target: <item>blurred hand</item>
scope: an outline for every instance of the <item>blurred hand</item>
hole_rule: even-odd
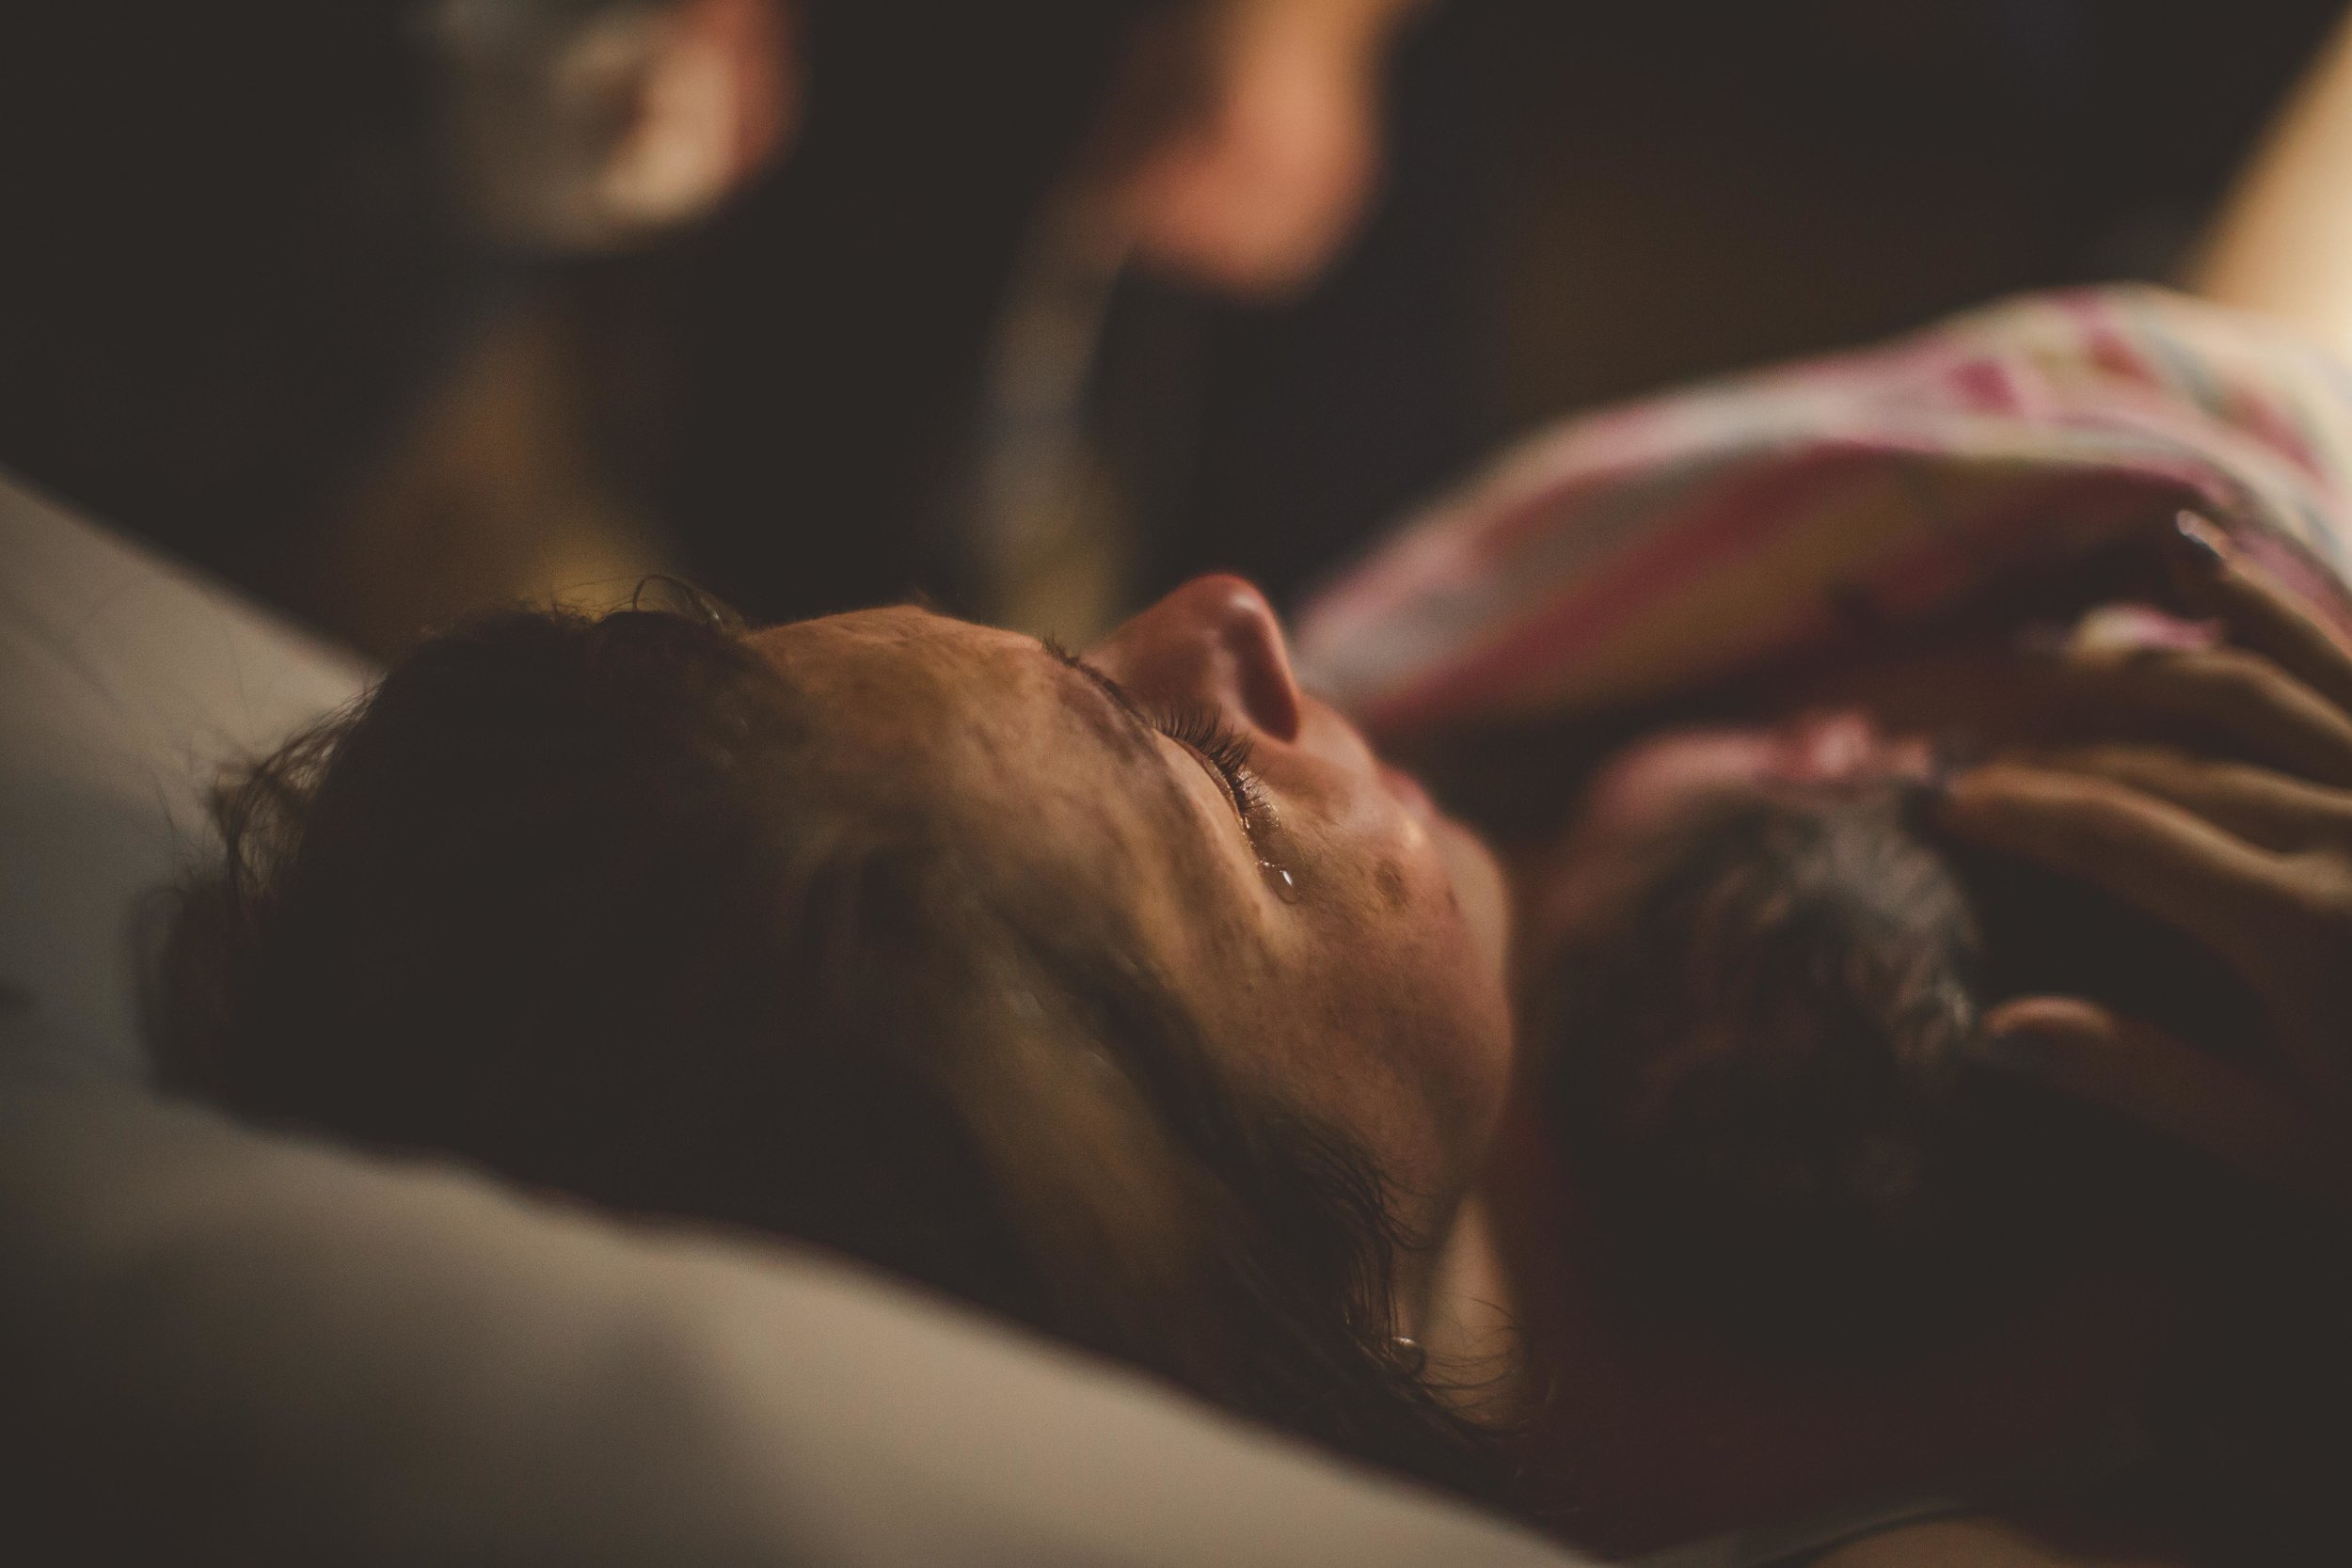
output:
[[[1203,285],[1243,296],[1279,297],[1311,285],[1353,237],[1376,189],[1381,160],[1380,122],[1387,55],[1397,28],[1427,0],[1200,0],[1164,28],[1148,32],[1113,110],[1109,172],[1100,180],[1107,221],[1136,260]]]
[[[2064,673],[2159,744],[2112,744],[2008,754],[1954,779],[1939,817],[1952,835],[2081,879],[2174,925],[2226,961],[2260,996],[2271,1027],[2256,1069],[2217,1058],[2144,1020],[2123,1018],[2085,998],[2019,998],[1991,1011],[1982,1030],[1987,1059],[2110,1108],[2280,1186],[2352,1206],[2352,650],[2234,550],[2217,529],[2185,513],[2170,562],[2181,598],[2225,628],[2229,645],[2200,649],[2074,648]]]

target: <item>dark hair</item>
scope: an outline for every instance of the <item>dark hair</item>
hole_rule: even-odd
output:
[[[442,1148],[622,1210],[729,1222],[851,1253],[1072,1341],[1148,1368],[1229,1407],[1469,1493],[1492,1496],[1499,1472],[1481,1439],[1390,1350],[1391,1270],[1397,1243],[1376,1164],[1339,1131],[1217,1077],[1190,1011],[1105,911],[1073,919],[1070,893],[945,830],[946,813],[889,806],[827,774],[824,713],[728,629],[698,616],[638,610],[608,616],[509,612],[433,638],[362,702],[262,763],[219,796],[226,860],[186,900],[173,950],[172,1075],[241,1109],[396,1145]]]
[[[2078,952],[2049,958],[2099,918],[2074,902],[2057,929],[2026,930],[2009,910],[2064,898],[2046,878],[2001,892],[1911,829],[1898,790],[1792,792],[1722,804],[1666,843],[1607,935],[1553,957],[1544,1027],[1553,1043],[1549,1101],[1614,1256],[1619,1287],[1643,1307],[1771,1352],[1852,1360],[1905,1354],[1935,1338],[1990,1327],[2090,1230],[2122,1231],[2086,1221],[2133,1182],[2157,1186],[2133,1139],[2084,1111],[1966,1068],[1980,1011],[2028,967],[2063,974],[2067,990],[2082,986]],[[2157,950],[2153,934],[2136,930],[2120,947],[2137,969]]]
[[[1606,942],[1562,957],[1549,1027],[1558,1037],[1553,1096],[1614,1240],[1659,1292],[1731,1323],[1765,1319],[1776,1334],[1848,1321],[1836,1303],[1913,1239],[1931,1176],[1932,1129],[1958,1072],[1957,1049],[1974,1026],[1975,926],[1949,878],[1927,852],[1887,832],[1880,815],[1754,800],[1706,816],[1671,846]]]

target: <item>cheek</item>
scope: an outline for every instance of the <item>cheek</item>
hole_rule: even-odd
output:
[[[1425,990],[1434,1005],[1426,1010],[1426,1077],[1454,1160],[1479,1167],[1502,1114],[1514,1066],[1514,1033],[1508,997],[1509,899],[1500,868],[1484,844],[1466,830],[1449,823],[1439,826],[1438,847],[1444,880],[1433,890],[1418,925],[1437,939],[1426,947]]]
[[[1323,1018],[1316,1066],[1332,1090],[1349,1097],[1345,1116],[1398,1180],[1422,1192],[1458,1193],[1481,1167],[1511,1075],[1511,1037],[1503,959],[1507,917],[1500,873],[1483,845],[1456,824],[1413,820],[1390,830],[1353,886],[1334,886],[1328,908],[1315,911]]]

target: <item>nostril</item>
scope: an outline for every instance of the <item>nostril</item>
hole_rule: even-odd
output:
[[[1235,579],[1223,618],[1222,641],[1231,662],[1234,690],[1251,725],[1277,742],[1289,743],[1296,738],[1301,723],[1301,700],[1282,632],[1272,608],[1255,588]]]
[[[1263,649],[1235,650],[1235,693],[1249,725],[1271,740],[1285,744],[1295,741],[1301,724],[1300,699],[1284,662],[1267,659]]]

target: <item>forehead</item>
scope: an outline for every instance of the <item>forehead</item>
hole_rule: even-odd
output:
[[[802,697],[823,770],[855,799],[875,806],[893,805],[958,826],[977,844],[1094,881],[1106,873],[1132,880],[1139,868],[1181,875],[1190,816],[1151,745],[1104,696],[1032,639],[904,606],[793,624],[755,633],[749,641]]]
[[[843,613],[771,626],[751,634],[747,642],[801,684],[851,679],[906,666],[926,669],[946,664],[978,668],[1031,646],[1026,638],[940,615],[914,606],[898,606]]]
[[[778,626],[754,634],[749,641],[799,692],[811,698],[815,725],[830,744],[855,753],[886,748],[898,771],[1032,761],[1049,754],[1067,767],[1089,768],[1091,758],[1069,755],[1073,739],[1090,738],[1113,753],[1132,750],[1132,737],[1104,725],[1102,705],[1035,640],[907,606],[853,612]]]

